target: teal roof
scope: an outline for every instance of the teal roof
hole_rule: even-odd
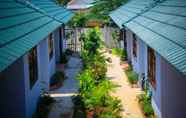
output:
[[[123,26],[123,24],[128,22],[136,17],[140,14],[141,14],[146,10],[148,9],[148,6],[154,3],[153,0],[131,0],[124,5],[115,10],[116,11],[111,12],[110,16],[117,25],[121,28],[123,28],[122,24]],[[128,12],[131,11],[133,12]]]
[[[55,2],[51,0],[29,0],[30,3],[44,12],[45,12],[52,17],[59,21],[59,22],[66,23],[74,16],[74,13],[71,11],[64,8],[63,6],[59,5]]]
[[[153,8],[133,19],[129,22],[127,23],[123,22],[126,27],[128,28],[138,36],[142,40],[148,45],[155,50],[179,71],[185,75],[186,75],[186,11],[186,4],[185,0],[166,0],[155,7]],[[141,9],[139,8],[141,7],[137,8],[134,8],[134,10],[128,10],[127,12],[130,14],[136,14],[135,9]],[[128,17],[127,15],[123,14],[123,18]]]
[[[29,51],[29,50],[35,46],[42,40],[47,37],[47,35],[54,31],[54,30],[60,26],[61,26],[61,23],[56,21],[56,20],[41,13],[34,9],[29,8],[26,6],[22,4],[18,3],[13,0],[1,0],[0,3],[0,72],[7,68],[7,67],[13,63],[19,58]]]

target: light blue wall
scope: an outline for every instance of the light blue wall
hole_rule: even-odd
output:
[[[139,80],[138,83],[139,81],[139,86],[142,87],[141,85],[143,84],[141,83],[142,81],[143,76],[147,77],[147,66],[148,68],[147,63],[147,46],[143,41],[138,38],[137,37],[138,41],[138,48],[139,46],[138,50],[139,48],[138,55],[138,73],[139,77],[138,75]],[[143,75],[144,74],[146,75]]]
[[[161,97],[162,95],[162,118],[186,118],[186,82],[186,76],[183,75],[179,72],[171,65],[168,62],[162,58],[161,57],[162,73],[161,77],[162,81],[162,92]]]
[[[127,30],[126,29],[126,33],[127,47],[127,53],[128,57],[127,57],[129,62],[133,61],[132,60],[132,52],[131,54],[132,50],[131,52],[132,48],[132,36],[131,31]]]
[[[139,74],[139,60],[140,54],[139,56],[140,52],[139,48],[140,50],[139,46],[140,48],[139,44],[139,40],[137,37],[137,55],[138,56],[134,57],[133,52],[133,40],[132,38],[132,43],[131,48],[132,48],[131,52],[132,58],[132,62],[133,70],[137,73]]]
[[[54,36],[55,48],[55,54],[56,62],[59,62],[60,60],[60,45],[59,47],[60,41],[60,35],[59,37],[60,30],[58,29],[54,32]]]
[[[7,68],[7,69],[0,73],[0,110],[0,117],[3,118],[25,118],[25,99],[24,82],[24,76],[23,59],[22,57],[19,59],[13,64]]]
[[[162,71],[161,64],[161,56],[157,53],[155,53],[156,57],[156,76],[155,74],[156,78],[156,86],[155,90],[151,85],[152,94],[153,92],[152,97],[152,99],[153,107],[156,113],[159,117],[161,117],[161,113],[162,107],[161,103],[162,103],[161,97],[162,91],[161,93],[162,87],[162,80],[161,76],[162,72],[160,71]]]
[[[31,117],[35,111],[37,106],[37,102],[40,95],[43,89],[48,90],[49,80],[49,76],[48,67],[49,63],[48,58],[49,58],[48,53],[48,42],[47,40],[43,40],[37,47],[38,61],[38,79],[32,88],[30,88],[29,79],[29,70],[28,59],[28,55],[25,55],[24,58],[25,81],[25,86],[26,104],[27,118],[31,118]]]
[[[51,60],[49,60],[48,71],[49,71],[49,76],[51,78],[54,74],[56,72],[56,59],[55,58],[57,58],[55,57],[56,54],[55,54],[55,49],[53,51],[54,54],[53,54],[53,57],[51,58]],[[53,40],[54,41],[54,43],[53,43],[53,47],[55,47],[57,45],[55,44],[55,40]],[[52,34],[53,39],[54,39],[54,34]],[[48,48],[48,44],[47,44],[47,48]],[[49,58],[48,59],[49,59]]]
[[[137,57],[134,57],[133,52],[133,33],[132,32],[128,30],[127,33],[127,48],[128,58],[131,62],[133,69],[136,73],[139,73],[139,68],[140,58],[140,54],[142,57],[140,50],[141,52],[140,47],[141,49],[140,45],[141,47],[140,43],[140,39],[137,37],[136,36],[137,42]]]

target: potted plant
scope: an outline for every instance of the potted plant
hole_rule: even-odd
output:
[[[64,70],[66,63],[67,65],[68,59],[65,53],[62,53],[60,60],[60,69],[63,70]]]
[[[50,89],[56,89],[60,87],[61,85],[62,87],[63,82],[66,78],[65,74],[62,70],[62,72],[59,72],[59,71],[55,73],[52,77],[50,81]]]
[[[42,93],[38,101],[37,110],[34,116],[34,118],[47,118],[49,112],[52,106],[52,104],[56,101],[47,93]]]

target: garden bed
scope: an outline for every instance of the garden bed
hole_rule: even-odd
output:
[[[89,32],[85,35],[85,39],[83,43],[82,59],[84,64],[84,68],[82,72],[77,77],[80,83],[80,92],[78,96],[77,96],[73,99],[75,106],[74,118],[109,118],[107,117],[114,118],[120,118],[121,116],[120,111],[121,113],[121,101],[116,98],[111,96],[110,93],[116,86],[111,83],[106,77],[107,67],[107,62],[111,61],[110,59],[106,59],[103,54],[99,51],[101,48],[101,40],[100,33],[97,28],[95,28],[88,31]]]

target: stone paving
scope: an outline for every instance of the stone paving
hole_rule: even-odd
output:
[[[122,114],[123,118],[144,118],[144,116],[137,101],[137,95],[141,93],[141,92],[139,88],[131,88],[131,87],[127,80],[127,77],[123,71],[120,65],[120,61],[118,57],[112,56],[112,55],[107,53],[106,56],[111,58],[112,59],[112,63],[108,65],[108,70],[107,75],[108,79],[119,86],[113,94],[112,92],[112,95],[117,97],[122,100],[123,109]]]
[[[50,94],[56,101],[57,102],[53,105],[48,117],[49,118],[72,118],[73,112],[73,107],[72,96],[77,94],[78,92],[79,84],[78,80],[75,79],[77,74],[78,74],[81,69],[82,65],[82,64],[81,60],[77,57],[71,57],[69,61],[68,62],[67,68],[65,70],[66,76],[68,77],[64,82],[62,87],[58,89],[51,91],[50,90]]]

